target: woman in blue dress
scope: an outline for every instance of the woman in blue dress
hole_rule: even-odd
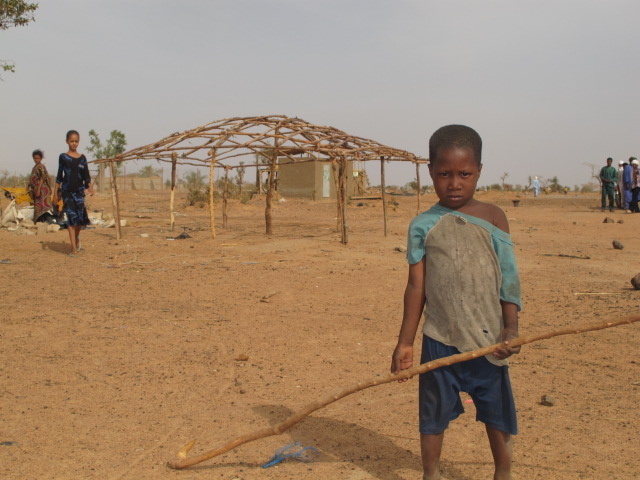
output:
[[[80,250],[80,232],[82,227],[90,224],[89,218],[85,205],[85,192],[92,196],[94,192],[91,185],[91,180],[86,157],[77,151],[79,143],[79,133],[74,130],[70,130],[65,137],[69,150],[59,155],[59,164],[54,192],[54,201],[57,202],[61,196],[64,204],[64,211],[66,215],[71,248],[70,256],[76,256]]]

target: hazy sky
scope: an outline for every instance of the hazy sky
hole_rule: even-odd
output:
[[[588,182],[592,170],[584,163],[603,165],[609,155],[616,161],[640,154],[640,1],[398,0],[42,0],[33,24],[0,32],[0,58],[16,63],[16,73],[5,73],[0,84],[0,170],[27,174],[32,165],[30,154],[35,147],[44,149],[49,170],[55,173],[58,153],[66,150],[64,135],[69,128],[81,131],[81,151],[85,151],[88,130],[95,129],[104,140],[114,128],[125,132],[129,149],[151,143],[173,133],[227,117],[281,114],[336,128],[427,157],[427,139],[436,128],[452,122],[473,126],[484,140],[482,185],[499,182],[499,176],[508,171],[507,183],[527,183],[527,176],[559,177],[560,183],[571,186]],[[404,184],[414,179],[414,168],[396,162],[386,167],[389,184]],[[378,164],[367,167],[373,183],[379,182]]]

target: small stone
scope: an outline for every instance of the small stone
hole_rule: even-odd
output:
[[[635,290],[640,290],[640,273],[639,273],[631,279],[631,283]]]
[[[547,406],[549,407],[554,406],[556,402],[554,398],[551,396],[547,394],[546,394],[541,397],[540,405]]]
[[[623,219],[619,219],[617,222],[617,223],[622,224],[624,223],[624,220]]]
[[[404,253],[407,251],[406,247],[402,246],[397,246],[396,248],[395,246],[395,251],[399,252]]]
[[[620,242],[616,240],[615,239],[612,243],[614,249],[616,249],[620,250],[624,249],[624,245]]]
[[[615,220],[609,217],[606,217],[603,222],[604,223],[615,223]]]
[[[247,361],[249,358],[249,356],[245,354],[240,354],[234,359],[237,361]]]

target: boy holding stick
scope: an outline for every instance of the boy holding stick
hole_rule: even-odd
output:
[[[409,228],[407,257],[409,265],[409,274],[404,296],[404,314],[397,345],[393,353],[391,372],[396,373],[412,366],[414,340],[423,312],[424,319],[421,363],[501,342],[504,346],[491,355],[434,370],[419,376],[419,406],[422,460],[424,469],[424,480],[440,480],[439,464],[445,430],[450,422],[464,412],[459,395],[460,390],[469,393],[477,409],[476,420],[484,422],[495,464],[494,480],[511,480],[512,436],[517,433],[516,412],[508,373],[507,358],[521,349],[509,347],[509,340],[518,337],[518,312],[521,308],[520,284],[506,215],[499,207],[476,200],[474,196],[482,167],[481,158],[482,140],[473,129],[460,125],[449,125],[436,130],[429,142],[429,170],[439,202],[430,209],[414,218]]]

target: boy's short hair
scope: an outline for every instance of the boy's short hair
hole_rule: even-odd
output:
[[[429,159],[430,163],[434,162],[437,156],[439,149],[446,148],[469,148],[473,153],[479,166],[481,162],[482,140],[478,133],[473,129],[467,126],[454,124],[441,127],[433,133],[429,141]]]

